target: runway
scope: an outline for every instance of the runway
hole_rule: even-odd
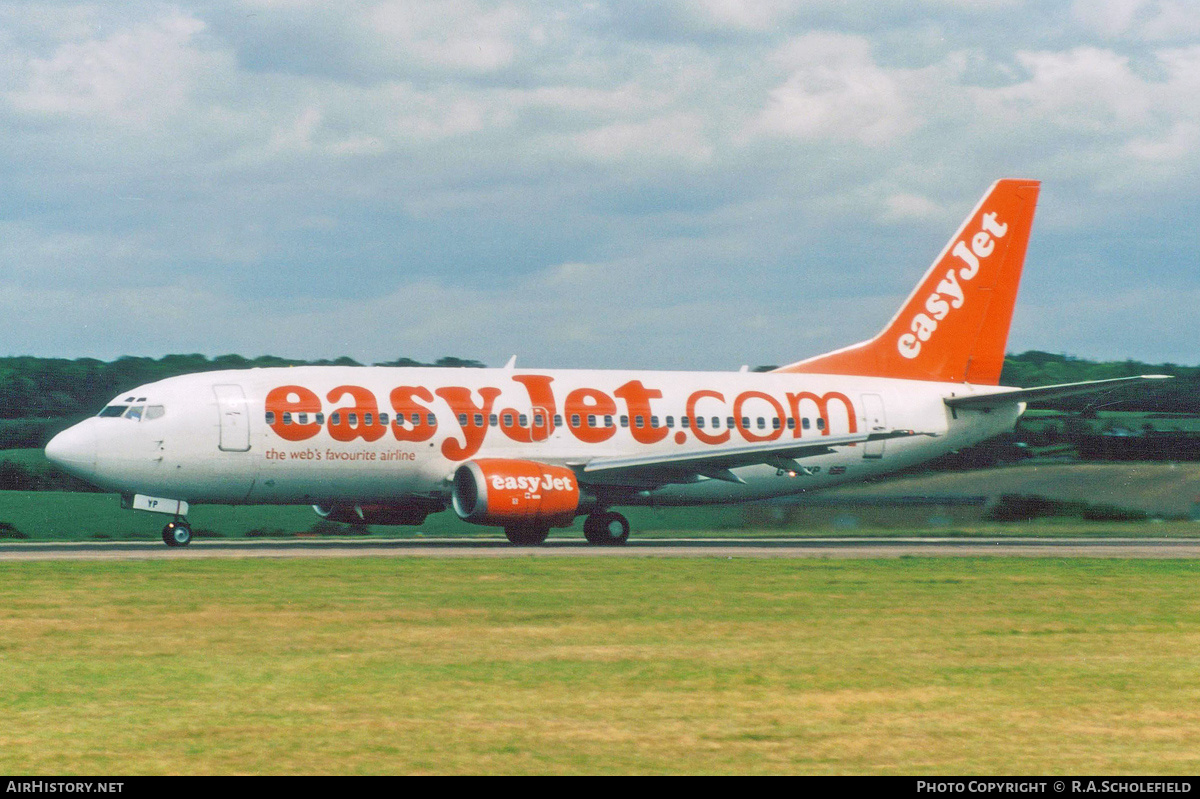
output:
[[[713,538],[632,540],[624,547],[596,547],[579,540],[549,540],[540,547],[514,547],[502,539],[235,540],[199,540],[184,548],[170,548],[159,542],[0,542],[0,561],[77,560],[87,561],[182,560],[222,558],[469,557],[610,557],[837,558],[968,557],[1132,558],[1137,559],[1200,559],[1200,538],[956,538],[934,537],[885,538],[841,538],[791,537],[763,539]]]

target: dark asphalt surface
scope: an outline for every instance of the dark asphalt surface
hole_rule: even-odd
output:
[[[624,547],[594,547],[578,539],[550,540],[540,547],[514,547],[502,539],[381,539],[195,540],[187,548],[170,548],[159,542],[0,542],[0,560],[122,560],[223,558],[372,557],[682,557],[893,558],[907,556],[946,557],[1015,556],[1025,557],[1200,558],[1200,539],[1099,538],[804,538],[741,539],[719,538],[632,540]]]

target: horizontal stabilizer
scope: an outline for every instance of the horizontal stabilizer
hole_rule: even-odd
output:
[[[1016,389],[984,394],[949,397],[943,400],[948,407],[959,409],[986,409],[1014,403],[1044,402],[1055,399],[1092,394],[1104,394],[1140,382],[1146,381],[1170,379],[1170,375],[1143,375],[1131,377],[1063,384],[1024,389]]]

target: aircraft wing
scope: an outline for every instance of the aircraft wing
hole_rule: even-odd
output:
[[[1015,389],[986,394],[976,394],[944,398],[944,402],[949,407],[958,409],[985,410],[1005,404],[1039,402],[1068,397],[1092,394],[1102,394],[1143,381],[1171,379],[1170,375],[1143,375],[1131,377],[1053,385],[1026,389]]]
[[[803,472],[807,470],[798,461],[802,459],[832,453],[835,447],[919,435],[934,435],[906,430],[889,430],[826,436],[797,440],[762,442],[678,453],[622,457],[600,457],[584,462],[568,464],[575,469],[582,483],[650,488],[664,484],[697,482],[704,478],[722,480],[739,484],[745,482],[730,470],[738,467],[763,464],[788,471]]]

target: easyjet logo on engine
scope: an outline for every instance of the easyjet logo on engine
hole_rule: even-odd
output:
[[[914,359],[920,354],[923,344],[931,339],[941,322],[953,312],[962,308],[966,302],[966,286],[979,272],[982,262],[987,260],[995,251],[997,239],[1001,239],[1008,233],[1008,225],[997,221],[997,213],[983,213],[981,220],[981,229],[970,236],[970,246],[964,238],[957,241],[950,253],[965,265],[949,268],[932,293],[926,298],[923,310],[913,315],[908,326],[909,331],[899,336],[897,345],[900,355],[907,359]]]
[[[540,478],[535,476],[507,476],[496,474],[491,477],[491,487],[497,490],[512,490],[534,492],[539,490],[548,491],[575,491],[575,486],[571,479],[566,477],[555,477],[549,474],[543,474]]]
[[[835,425],[849,433],[858,432],[857,412],[849,397],[840,392],[786,392],[781,398],[759,390],[747,390],[728,398],[722,392],[710,389],[692,390],[681,407],[665,408],[662,391],[631,379],[610,392],[588,387],[574,389],[561,398],[552,390],[553,376],[528,374],[511,377],[526,397],[501,403],[501,387],[426,386],[399,386],[389,391],[382,414],[378,396],[363,386],[341,385],[321,395],[304,385],[281,385],[269,391],[265,399],[266,418],[272,433],[289,442],[302,442],[325,432],[336,442],[377,442],[386,437],[403,442],[431,442],[448,423],[454,428],[441,439],[441,455],[452,461],[464,461],[478,454],[488,435],[498,433],[513,443],[546,442],[561,426],[582,443],[600,444],[622,433],[631,436],[636,443],[650,445],[670,439],[681,445],[693,439],[703,444],[718,445],[731,441],[735,434],[747,442],[773,441],[787,435],[797,439],[805,435],[830,435]]]

